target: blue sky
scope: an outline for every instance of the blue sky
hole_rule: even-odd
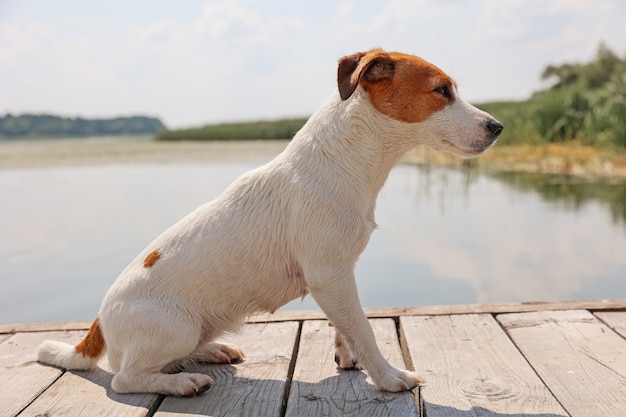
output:
[[[427,0],[353,1],[187,0],[179,2],[155,0],[89,2],[82,0],[0,0],[0,113],[50,112],[67,116],[106,117],[143,113],[160,117],[170,127],[193,126],[211,122],[310,115],[335,89],[336,61],[341,56],[376,47],[416,54],[434,63],[457,80],[462,98],[474,102],[504,99],[522,99],[543,86],[539,77],[545,65],[590,60],[601,41],[622,57],[626,54],[626,1],[619,0]]]

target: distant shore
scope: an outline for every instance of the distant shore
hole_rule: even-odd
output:
[[[179,161],[198,161],[217,159],[225,161],[236,152],[238,147],[254,147],[269,157],[278,153],[286,146],[288,140],[194,141],[160,142],[147,137],[124,137],[22,141],[0,141],[0,169],[12,169],[54,166],[131,163],[171,163]],[[501,171],[514,171],[626,180],[626,150],[616,150],[609,148],[599,148],[570,143],[564,144],[530,145],[497,145],[475,159],[463,160],[449,154],[435,151],[425,146],[419,146],[409,151],[402,159],[402,163],[459,166]]]

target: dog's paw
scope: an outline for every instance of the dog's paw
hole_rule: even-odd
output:
[[[337,363],[338,367],[344,370],[358,370],[362,369],[357,365],[357,360],[353,359],[351,355],[343,356],[338,352],[336,352],[334,358],[335,362]]]
[[[349,345],[345,340],[343,336],[338,332],[336,332],[335,337],[335,354],[334,359],[337,364],[340,368],[344,370],[348,370],[361,369],[357,364],[357,359]],[[327,324],[331,327],[334,327],[331,321]]]
[[[425,381],[414,372],[392,368],[391,371],[386,374],[381,378],[374,378],[374,381],[379,389],[392,392],[397,392],[409,390],[425,383]]]
[[[335,347],[335,361],[340,368],[346,370],[357,369],[357,359],[353,354],[351,350],[346,343],[344,343],[342,338],[337,334],[336,338]]]
[[[212,342],[205,345],[202,351],[202,360],[209,363],[241,363],[245,358],[244,352],[235,345],[224,343]]]
[[[215,383],[213,379],[207,375],[196,373],[180,373],[171,375],[175,381],[172,391],[168,394],[185,397],[193,397],[209,390],[214,383]]]

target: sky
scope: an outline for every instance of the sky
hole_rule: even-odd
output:
[[[339,57],[376,47],[418,55],[440,67],[457,81],[461,97],[473,103],[497,100],[522,100],[548,84],[539,78],[546,65],[591,61],[601,41],[621,57],[626,56],[626,0],[365,0],[361,1],[227,0],[111,0],[95,2],[80,0],[0,0],[0,114],[44,113],[91,118],[142,115],[157,116],[170,128],[192,127],[215,122],[309,116],[336,90],[336,68]]]

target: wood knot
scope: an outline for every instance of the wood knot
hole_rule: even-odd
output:
[[[478,380],[467,381],[461,384],[462,391],[470,397],[486,397],[495,400],[500,400],[515,397],[513,390],[510,385],[502,381],[483,379],[476,379]]]

